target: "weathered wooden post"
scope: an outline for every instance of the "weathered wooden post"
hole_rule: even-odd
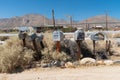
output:
[[[74,38],[77,44],[78,52],[76,55],[77,56],[77,60],[79,60],[81,55],[81,44],[82,42],[85,38],[85,34],[83,29],[78,29],[80,30],[75,31],[74,36]]]
[[[106,40],[106,54],[109,55],[110,55],[110,51],[111,41],[109,40],[110,41]]]
[[[61,51],[60,48],[60,41],[63,40],[64,36],[63,32],[59,30],[55,30],[53,33],[53,41],[57,42],[56,43],[56,49],[59,53]]]

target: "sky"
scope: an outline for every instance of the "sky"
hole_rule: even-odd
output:
[[[55,17],[55,19],[68,19],[68,16],[72,16],[73,20],[77,21],[86,19],[87,18],[88,18],[99,15],[105,15],[106,12],[108,15],[113,17],[116,18],[120,19],[120,0],[0,0],[0,18],[8,18],[16,16],[22,16],[26,14],[40,14],[45,16],[49,18],[52,18],[51,11],[52,13],[52,9],[54,9]]]

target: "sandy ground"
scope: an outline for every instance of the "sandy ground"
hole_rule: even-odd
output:
[[[120,66],[99,66],[95,67],[88,67],[72,68],[67,68],[63,69],[57,68],[46,68],[44,69],[40,68],[36,68],[24,71],[20,73],[6,74],[0,74],[0,80],[119,80],[120,78]]]

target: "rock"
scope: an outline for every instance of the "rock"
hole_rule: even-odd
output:
[[[78,61],[72,63],[74,64],[72,65],[76,66],[80,66],[80,62]]]
[[[74,68],[76,67],[72,64],[74,63],[68,62],[66,64],[65,62],[65,67],[68,68]]]
[[[95,62],[97,63],[95,64],[100,65],[104,65],[104,61],[100,60]]]
[[[65,66],[65,62],[63,61],[62,60],[60,64],[62,67]]]
[[[54,66],[59,67],[61,66],[61,62],[59,61],[55,61],[54,64]]]
[[[112,64],[118,64],[116,65],[120,64],[120,60],[116,60],[112,62],[114,63]]]
[[[40,65],[42,66],[40,67],[44,68],[48,67],[48,64],[44,63]]]
[[[96,65],[96,60],[92,58],[82,58],[84,59],[80,60],[80,64],[83,65]]]
[[[111,60],[106,60],[105,59],[104,64],[110,66],[108,65],[113,65],[113,61]]]

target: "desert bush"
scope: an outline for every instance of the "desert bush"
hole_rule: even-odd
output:
[[[5,45],[0,46],[0,72],[13,72],[17,69],[15,68],[22,68],[22,69],[32,61],[33,57],[33,53],[35,52],[29,49],[25,48],[22,47],[21,42],[18,38],[14,37],[11,38],[7,40]]]
[[[7,36],[0,36],[0,40],[3,41],[7,40],[8,39],[10,38]]]
[[[120,32],[115,34],[114,33],[113,38],[120,38]]]
[[[46,63],[48,63],[52,61],[52,60],[56,60],[65,61],[70,60],[71,57],[64,52],[51,51],[46,48],[43,52],[42,50],[42,56],[43,54],[42,60]]]

